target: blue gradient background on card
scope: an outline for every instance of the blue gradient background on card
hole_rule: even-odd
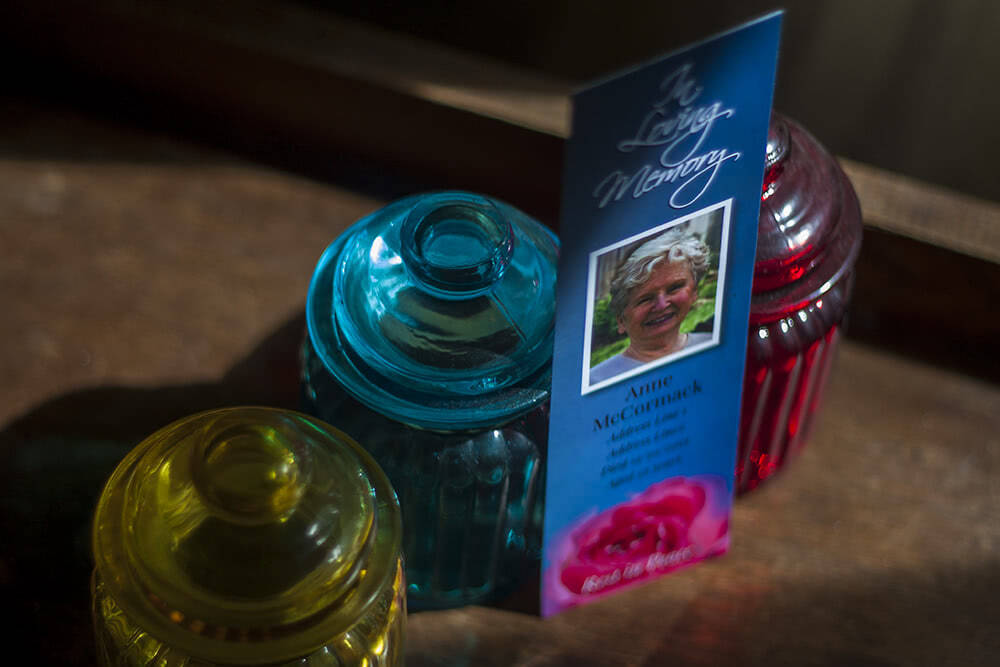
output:
[[[560,596],[560,570],[576,557],[567,555],[574,527],[623,503],[632,503],[655,484],[665,478],[705,476],[718,479],[725,513],[731,504],[748,315],[767,131],[774,83],[781,14],[771,15],[587,88],[574,95],[573,132],[567,146],[560,232],[562,247],[560,259],[546,497],[542,606],[546,615],[621,588],[613,573],[587,580],[588,592]],[[716,205],[729,214],[723,276],[716,298],[722,304],[714,323],[717,343],[599,388],[588,387],[586,373],[594,298],[591,255]],[[687,119],[690,131],[668,158],[690,153],[691,163],[671,173],[660,161],[669,143],[621,149],[629,143],[652,144],[672,135]],[[627,435],[612,442],[610,436],[628,427],[654,420],[666,413],[663,430],[652,424],[644,435],[666,432],[663,442],[677,447],[668,455],[652,455],[658,444]],[[659,397],[664,405],[639,415],[634,408]],[[615,179],[628,187],[611,190],[613,194],[600,206]],[[613,456],[612,450],[630,444],[633,451]],[[619,466],[627,458],[618,475],[608,473],[608,466]],[[731,154],[713,170],[713,159]],[[636,584],[649,576],[635,576]]]

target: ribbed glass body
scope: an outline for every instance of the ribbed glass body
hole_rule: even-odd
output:
[[[772,118],[760,217],[741,416],[740,436],[735,483],[740,493],[752,490],[792,459],[804,446],[819,407],[846,314],[862,232],[860,210],[854,190],[834,159],[800,126],[776,113]]]
[[[150,436],[126,457],[112,475],[99,500],[94,523],[93,613],[99,660],[102,665],[401,665],[405,634],[406,604],[398,503],[383,473],[365,452],[342,433],[313,418],[291,412],[261,408],[236,408],[202,413],[175,423]]]
[[[737,489],[741,492],[749,492],[781,468],[805,446],[815,417],[820,407],[830,367],[834,359],[850,291],[851,276],[847,275],[821,298],[776,320],[751,327],[743,390],[739,448],[736,472]]]
[[[307,339],[303,348],[303,374],[309,410],[358,434],[371,454],[380,462],[398,494],[403,511],[409,606],[414,609],[444,608],[490,601],[515,586],[528,566],[540,558],[545,453],[548,423],[547,403],[496,429],[465,431],[431,431],[401,424],[365,407],[346,393],[333,379],[315,355]]]
[[[307,302],[307,335],[302,350],[302,384],[306,410],[336,424],[363,445],[383,467],[397,491],[402,506],[409,603],[412,608],[437,608],[489,601],[512,586],[539,553],[548,399],[550,384],[557,240],[540,224],[507,204],[469,193],[449,192],[414,197],[396,202],[356,223],[327,249],[315,270]]]

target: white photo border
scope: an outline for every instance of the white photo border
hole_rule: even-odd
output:
[[[718,345],[721,337],[723,299],[728,253],[729,229],[733,198],[729,198],[691,213],[656,226],[594,251],[589,254],[583,353],[583,364],[581,388],[581,394],[586,394],[617,383],[679,359]],[[590,381],[590,364],[591,344],[598,262],[600,256],[628,244],[663,232],[670,228],[711,213],[721,208],[723,212],[713,330],[711,340],[693,346],[665,356],[648,363],[592,385]]]

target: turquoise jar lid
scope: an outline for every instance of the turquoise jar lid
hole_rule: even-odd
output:
[[[550,389],[558,240],[546,227],[508,204],[467,192],[443,192],[410,197],[393,203],[355,223],[325,250],[314,272],[307,299],[306,314],[309,340],[320,359],[339,384],[360,402],[396,421],[429,429],[460,430],[502,424],[546,401]]]

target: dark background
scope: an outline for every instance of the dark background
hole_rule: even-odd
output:
[[[281,8],[350,18],[491,58],[529,71],[578,84],[650,58],[780,7],[787,9],[774,105],[804,124],[832,153],[990,200],[1000,199],[1000,183],[992,154],[1000,144],[996,120],[1000,112],[996,82],[1000,80],[1000,4],[990,0],[790,0],[780,3],[762,0],[573,2],[569,0],[490,3],[462,0],[348,2],[343,0],[270,0],[139,3],[122,0],[97,0],[93,3],[11,0],[0,11],[0,55],[7,68],[5,96],[27,94],[95,109],[118,120],[171,128],[226,147],[246,148],[248,134],[281,134],[282,127],[297,126],[308,111],[301,102],[281,107],[281,85],[313,87],[317,100],[335,95],[321,79],[289,82],[287,71],[249,55],[241,59],[156,34],[157,14],[186,28],[226,33],[241,13],[271,16],[280,24]],[[264,133],[248,119],[214,116],[198,105],[207,98],[246,95],[248,86],[268,98],[271,126]],[[282,154],[278,140],[265,150],[253,146],[254,156],[315,173],[304,158],[308,138],[299,137],[297,146]],[[118,18],[136,10],[144,15],[142,30]]]
[[[338,1],[302,0],[306,4],[415,34],[577,82],[584,82],[681,46],[777,8],[786,9],[774,105],[802,123],[834,153],[989,199],[1000,199],[1000,182],[992,153],[999,148],[1000,80],[1000,4],[991,0],[788,0],[781,2],[759,0],[575,2],[571,0],[489,3],[458,0],[436,0],[420,3],[382,0],[360,3]]]

